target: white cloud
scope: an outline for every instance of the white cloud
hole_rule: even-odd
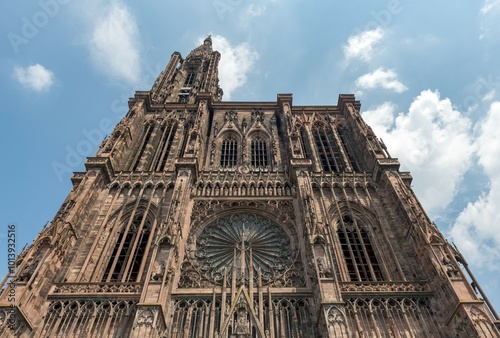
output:
[[[483,15],[488,13],[489,12],[494,8],[500,4],[500,0],[486,0],[483,6],[480,11]]]
[[[42,91],[49,90],[53,83],[54,76],[53,72],[45,68],[41,64],[36,64],[30,66],[26,68],[20,67],[14,67],[14,78],[25,87],[39,92]]]
[[[138,84],[141,72],[138,31],[135,19],[128,8],[122,3],[118,1],[113,1],[104,12],[104,16],[95,19],[93,32],[91,37],[89,46],[92,58],[95,64],[102,70],[112,77],[125,80],[132,84]]]
[[[370,73],[363,75],[356,80],[356,85],[363,89],[367,89],[382,88],[392,90],[398,93],[400,93],[408,89],[405,85],[404,85],[397,79],[398,75],[394,70],[384,70],[383,68],[379,68],[374,71]]]
[[[394,113],[396,109],[396,105],[391,102],[385,102],[379,106],[369,110],[363,112],[363,117],[366,122],[375,130],[382,131],[386,131],[391,129],[394,123]]]
[[[444,209],[453,199],[457,192],[457,188],[464,174],[470,167],[474,150],[471,124],[470,120],[454,109],[449,99],[441,99],[438,92],[427,90],[421,92],[419,96],[413,100],[407,113],[400,113],[394,120],[393,115],[395,108],[391,103],[385,103],[381,106],[363,113],[364,119],[385,142],[391,155],[400,159],[403,170],[410,170],[414,177],[416,194],[428,212],[432,215]]]
[[[220,85],[224,92],[224,100],[230,100],[233,92],[238,88],[242,87],[247,82],[247,75],[258,58],[258,54],[254,51],[252,51],[246,42],[232,47],[225,37],[218,35],[214,35],[212,38],[213,49],[221,53],[221,57],[218,72],[220,81]]]
[[[384,32],[382,28],[378,27],[377,29],[364,31],[357,35],[351,36],[348,38],[347,45],[343,47],[344,51],[344,56],[346,60],[356,59],[360,59],[364,61],[367,61],[371,60],[374,51],[373,48],[377,43],[379,43],[384,36]]]
[[[489,190],[482,195],[474,203],[469,203],[459,216],[452,228],[451,234],[467,258],[474,264],[487,266],[491,270],[500,271],[498,263],[500,259],[500,233],[499,229],[500,219],[500,136],[498,129],[500,122],[500,102],[493,102],[486,117],[478,126],[479,135],[477,139],[479,164],[483,167],[490,183]]]

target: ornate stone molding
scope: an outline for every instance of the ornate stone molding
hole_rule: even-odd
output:
[[[336,187],[355,186],[366,187],[370,186],[375,187],[378,185],[373,180],[371,176],[366,173],[352,173],[344,172],[339,174],[311,174],[310,177],[311,183],[319,187]]]
[[[191,234],[196,234],[210,221],[214,219],[218,214],[237,209],[256,210],[265,214],[271,215],[276,222],[286,227],[291,233],[294,240],[298,240],[295,223],[295,213],[292,201],[288,200],[243,200],[221,201],[212,199],[208,200],[200,200],[194,201],[191,217]]]
[[[10,306],[0,306],[0,333],[5,332],[10,332],[15,337],[21,337],[28,332],[32,330],[33,327],[21,309],[17,306],[12,307]]]
[[[172,173],[145,172],[137,173],[127,172],[120,172],[108,186],[113,187],[123,188],[127,186],[141,187],[142,186],[153,186],[155,187],[166,186],[166,187],[174,185],[175,177],[176,176]]]
[[[394,282],[340,282],[340,288],[341,292],[346,293],[359,294],[384,292],[385,293],[415,293],[413,292],[422,293],[429,293],[430,291],[428,285],[425,283],[399,282],[400,283]]]
[[[226,279],[226,286],[231,286],[233,281],[238,285],[248,285],[253,281],[254,285],[261,284],[278,287],[299,287],[306,286],[302,267],[298,253],[298,243],[290,240],[289,235],[278,224],[266,217],[246,212],[241,212],[224,216],[213,221],[198,234],[192,233],[189,237],[186,252],[186,258],[181,267],[181,275],[178,286],[185,288],[198,288],[213,285],[223,285]]]
[[[200,174],[199,178],[192,188],[191,195],[194,197],[259,197],[265,196],[286,197],[291,197],[295,195],[295,188],[288,179],[286,174],[276,172],[251,170],[245,166],[241,166],[238,170],[232,171],[225,171],[221,170],[214,172]]]
[[[142,289],[140,283],[57,283],[52,292],[52,296],[58,295],[79,294],[83,293],[88,294],[94,294],[97,296],[103,293],[116,293],[118,297],[118,295],[139,295]]]

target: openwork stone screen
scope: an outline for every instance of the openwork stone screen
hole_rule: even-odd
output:
[[[269,285],[280,287],[291,286],[302,286],[305,282],[298,262],[296,261],[297,255],[284,229],[268,218],[252,213],[238,213],[219,218],[204,228],[196,240],[195,248],[187,255],[193,257],[184,263],[180,283],[180,287],[204,287],[208,283],[218,285],[222,285],[226,274],[227,286],[231,285],[231,281],[236,278],[237,285],[247,284],[250,279],[256,284]],[[238,273],[232,273],[234,267]]]

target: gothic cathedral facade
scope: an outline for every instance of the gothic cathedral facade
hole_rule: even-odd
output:
[[[293,106],[291,94],[278,94],[276,102],[224,102],[218,82],[219,52],[213,51],[210,36],[184,59],[176,51],[149,91],[138,91],[129,101],[129,111],[93,156],[86,159],[84,171],[72,175],[73,188],[52,221],[44,227],[34,242],[20,253],[11,272],[3,279],[0,297],[0,337],[120,337],[221,338],[412,337],[500,337],[498,317],[458,250],[449,244],[424,211],[410,186],[411,174],[399,171],[399,164],[360,116],[360,103],[351,95],[340,95],[336,106]],[[8,298],[11,285],[17,291],[14,304]]]

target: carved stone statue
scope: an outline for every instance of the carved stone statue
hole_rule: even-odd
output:
[[[151,274],[151,281],[161,281],[164,274],[165,268],[165,266],[163,262],[159,263],[160,262],[155,262],[154,265],[153,270]]]

